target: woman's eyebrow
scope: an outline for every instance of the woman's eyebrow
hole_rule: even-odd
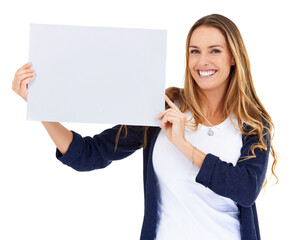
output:
[[[208,47],[209,48],[219,47],[223,48],[223,46],[219,45],[213,45]]]
[[[225,48],[223,46],[219,45],[212,45],[207,48],[213,48],[218,47]],[[198,46],[190,45],[189,48],[200,48]]]

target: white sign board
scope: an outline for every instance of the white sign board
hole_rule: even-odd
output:
[[[27,104],[27,119],[41,121],[78,122],[159,126],[160,122],[156,117],[165,107],[164,94],[165,88],[166,44],[167,32],[163,30],[155,30],[120,28],[97,27],[31,24],[30,29],[30,36],[29,59],[36,74],[36,78],[30,83]]]

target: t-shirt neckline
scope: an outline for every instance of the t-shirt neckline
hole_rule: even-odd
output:
[[[202,126],[206,128],[219,128],[226,124],[228,122],[229,118],[228,116],[226,119],[217,125],[209,126],[203,125],[205,124],[199,124]]]

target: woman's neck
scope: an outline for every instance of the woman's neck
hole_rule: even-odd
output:
[[[222,94],[220,92],[206,91],[208,92],[204,92],[206,99],[206,103],[205,107],[206,117],[211,124],[216,125],[224,121],[227,117],[224,112],[224,104],[225,94],[226,93]],[[205,123],[205,125],[207,124],[209,123]]]

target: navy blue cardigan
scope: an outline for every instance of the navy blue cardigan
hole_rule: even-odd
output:
[[[207,154],[204,160],[203,164],[196,177],[195,181],[209,188],[216,193],[222,196],[227,197],[236,202],[240,211],[241,235],[243,240],[259,240],[260,236],[255,201],[260,191],[264,181],[268,164],[269,148],[269,143],[267,150],[254,149],[257,157],[242,161],[242,158],[249,155],[252,144],[258,141],[257,135],[250,135],[246,137],[243,134],[243,145],[241,149],[241,156],[236,166],[226,162],[211,154]],[[57,148],[56,153],[56,157],[63,163],[73,168],[78,171],[88,171],[103,168],[109,165],[112,161],[122,159],[130,155],[137,150],[143,147],[144,141],[144,131],[145,127],[137,126],[127,126],[127,135],[125,138],[125,131],[123,127],[116,151],[115,149],[115,139],[120,126],[118,125],[92,137],[83,137],[72,131],[73,135],[73,139],[69,148],[65,155],[61,154]],[[143,223],[140,240],[155,240],[157,216],[157,194],[155,173],[153,167],[152,155],[155,142],[160,131],[160,127],[149,127],[147,134],[147,144],[143,151],[143,165],[145,210]]]

